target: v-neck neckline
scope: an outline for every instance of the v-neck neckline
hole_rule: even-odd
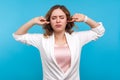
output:
[[[72,55],[72,53],[70,43],[67,36],[69,34],[65,33],[66,40],[70,51],[71,59],[70,66],[65,73],[60,66],[58,64],[55,58],[54,51],[55,39],[54,34],[52,35],[53,41],[52,45],[53,43],[53,48],[52,52],[53,50],[52,56],[54,61],[56,65],[62,73],[63,75],[67,75],[67,72],[68,74],[72,67],[73,62],[72,64],[73,61],[71,60],[73,60]]]

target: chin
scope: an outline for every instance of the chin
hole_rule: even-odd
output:
[[[55,32],[62,32],[66,30],[64,30],[55,30]]]

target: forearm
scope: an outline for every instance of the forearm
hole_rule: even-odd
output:
[[[100,25],[100,24],[88,17],[83,14],[79,14],[77,13],[72,16],[72,20],[70,21],[75,22],[84,22],[90,26],[91,28],[95,28]]]
[[[30,20],[30,21],[26,23],[18,29],[15,33],[15,34],[20,35],[27,33],[27,32],[34,24],[32,20]]]
[[[100,25],[99,23],[95,21],[88,17],[86,22],[85,23],[89,25],[91,28],[95,28]]]

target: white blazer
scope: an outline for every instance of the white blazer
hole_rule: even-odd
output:
[[[96,28],[90,29],[92,30],[78,32],[74,32],[70,35],[69,33],[65,33],[65,34],[69,48],[70,48],[71,58],[71,65],[69,69],[64,73],[59,66],[56,61],[54,54],[54,34],[48,38],[46,38],[42,35],[44,34],[28,34],[28,33],[23,35],[19,35],[13,34],[13,36],[16,40],[21,42],[24,43],[35,46],[40,52],[41,60],[42,60],[43,76],[43,80],[80,80],[80,76],[79,72],[80,60],[81,50],[82,46],[89,42],[93,40],[95,40],[103,35],[105,30],[102,24],[102,23],[100,23],[101,25]]]

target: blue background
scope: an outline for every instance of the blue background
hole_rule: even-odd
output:
[[[26,45],[18,42],[13,39],[12,34],[14,32],[21,26],[28,21],[33,18],[37,16],[45,16],[46,12],[48,11],[50,7],[56,4],[62,4],[66,6],[70,11],[72,14],[77,13],[81,13],[85,14],[93,19],[97,21],[102,21],[106,29],[105,35],[101,38],[95,42],[92,42],[83,47],[81,58],[81,64],[80,68],[81,76],[81,80],[120,80],[120,55],[119,51],[120,43],[120,27],[119,29],[120,23],[120,7],[119,5],[120,1],[118,0],[66,0],[0,0],[0,80],[42,80],[42,69],[40,55],[37,49],[31,46]],[[42,33],[43,31],[41,27],[36,25],[36,26],[30,29],[29,32],[32,33],[36,32],[38,33]],[[76,23],[77,26],[79,26],[78,30],[85,30],[90,28],[86,25],[87,24],[82,23]]]

